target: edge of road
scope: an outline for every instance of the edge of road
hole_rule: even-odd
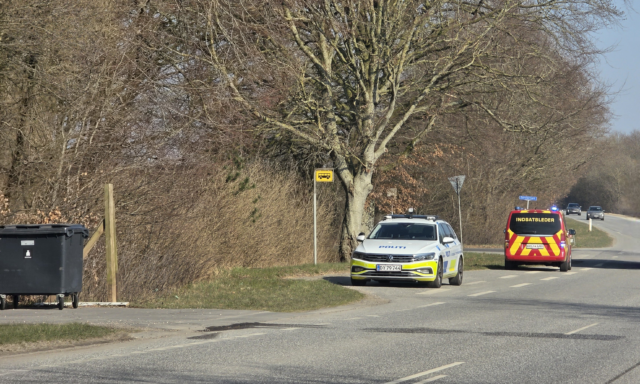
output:
[[[635,218],[637,217],[630,216],[614,213],[608,213],[608,215],[609,215],[623,219],[635,222],[640,222],[640,218]]]

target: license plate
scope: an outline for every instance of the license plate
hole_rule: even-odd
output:
[[[526,247],[528,249],[543,249],[545,248],[543,244],[527,244]]]
[[[377,271],[392,272],[398,272],[402,270],[402,265],[377,265]]]

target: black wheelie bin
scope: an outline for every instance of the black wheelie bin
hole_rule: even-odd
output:
[[[22,225],[0,226],[0,309],[5,310],[8,296],[12,296],[14,308],[17,308],[20,295],[56,295],[58,307],[61,311],[64,307],[64,300],[65,296],[71,296],[73,307],[78,308],[78,295],[82,288],[83,264],[83,250],[84,240],[89,237],[89,232],[83,225],[67,224],[50,224],[46,225]]]

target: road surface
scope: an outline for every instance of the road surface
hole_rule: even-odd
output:
[[[386,286],[374,284],[356,289],[379,297],[382,304],[365,304],[299,314],[283,314],[242,311],[179,311],[175,312],[122,309],[59,311],[15,310],[0,315],[0,322],[44,320],[67,321],[75,316],[84,320],[97,315],[93,322],[112,323],[121,320],[123,324],[147,324],[153,328],[173,328],[161,337],[143,337],[129,342],[13,356],[0,356],[0,382],[25,383],[104,383],[127,382],[188,383],[466,383],[640,383],[640,221],[608,216],[594,225],[610,232],[617,240],[612,248],[597,250],[574,250],[573,271],[563,274],[555,268],[532,268],[513,271],[495,270],[466,272],[462,287],[444,285],[439,290],[403,285]],[[334,277],[333,282],[348,284],[346,277]]]

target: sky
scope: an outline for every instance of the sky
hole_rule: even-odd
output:
[[[625,20],[621,21],[620,26],[602,30],[594,36],[598,41],[599,48],[612,47],[613,50],[602,57],[596,67],[602,80],[611,86],[611,90],[616,93],[611,106],[611,110],[614,115],[611,125],[612,132],[629,133],[634,130],[640,130],[640,7],[636,10],[625,7],[623,3],[619,2],[626,15]]]

